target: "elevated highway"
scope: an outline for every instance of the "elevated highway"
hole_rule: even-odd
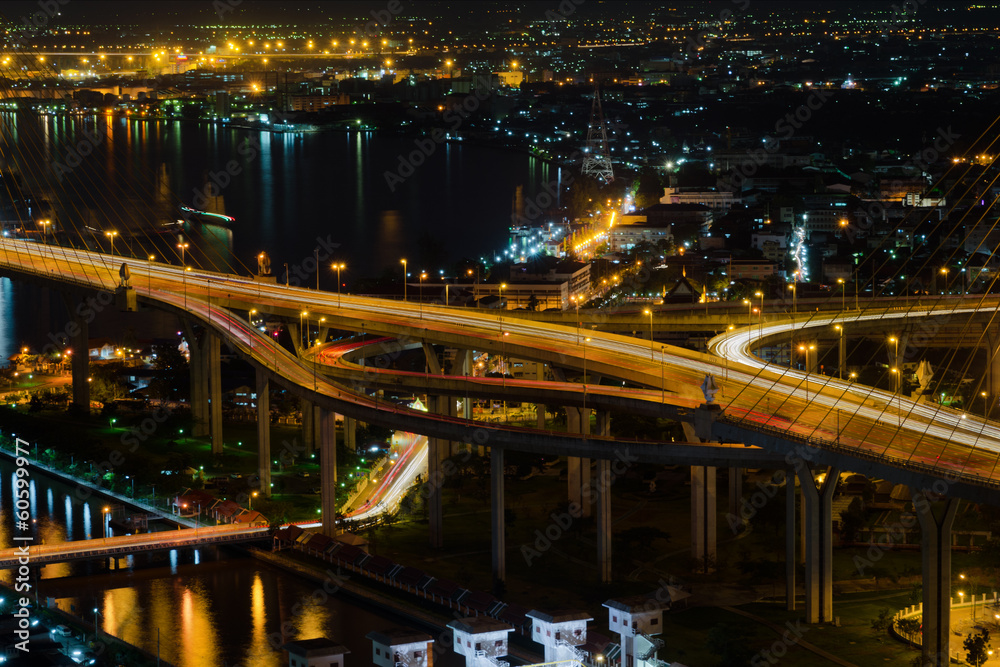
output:
[[[832,620],[829,520],[830,484],[815,487],[809,465],[863,472],[910,485],[919,493],[932,488],[950,497],[995,503],[1000,499],[1000,430],[991,422],[941,406],[925,404],[876,389],[765,364],[751,354],[765,340],[840,322],[893,323],[990,311],[996,306],[886,309],[788,318],[720,335],[710,345],[720,356],[501,313],[330,294],[235,276],[129,259],[135,292],[144,300],[198,322],[258,367],[258,396],[265,396],[272,380],[325,410],[439,439],[489,446],[493,460],[493,483],[494,571],[503,578],[503,449],[598,459],[597,479],[610,472],[609,463],[624,456],[651,462],[689,462],[702,468],[714,465],[774,465],[793,469],[803,483],[808,543],[817,562],[807,569],[807,620]],[[411,374],[359,364],[349,356],[358,350],[323,350],[317,360],[295,356],[256,331],[239,313],[252,309],[285,317],[290,322],[324,319],[328,327],[398,340],[394,345],[432,344],[494,353],[544,363],[584,379],[598,373],[607,384],[488,379],[436,374]],[[409,410],[368,394],[375,387],[402,387],[431,394],[490,396],[649,415],[693,422],[694,440],[731,442],[737,445],[629,441],[607,436],[519,428]],[[121,260],[89,252],[6,239],[0,241],[0,272],[41,282],[54,287],[114,291]],[[608,490],[597,484],[598,534],[610,542]],[[701,385],[708,374],[720,384],[716,409],[705,408]],[[945,545],[950,524],[924,524],[927,537]],[[261,466],[262,484],[269,480],[270,464]],[[333,506],[324,498],[324,519],[333,515]]]

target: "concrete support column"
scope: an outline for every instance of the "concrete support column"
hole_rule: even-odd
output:
[[[222,386],[221,373],[221,341],[218,336],[210,332],[206,332],[203,344],[205,348],[205,379],[207,383],[210,433],[212,446],[212,454],[217,455],[223,454]]]
[[[74,407],[85,412],[89,413],[90,405],[89,356],[88,342],[89,338],[89,327],[86,318],[74,316],[72,326],[67,328],[67,332],[72,334],[70,341],[72,351],[71,360],[73,397],[72,402]]]
[[[441,492],[441,488],[443,481],[443,474],[441,469],[442,455],[442,441],[437,438],[428,438],[428,465],[427,486],[428,492],[426,500],[428,508],[429,530],[429,540],[431,548],[443,548],[443,514]]]
[[[322,441],[317,436],[321,427],[316,421],[316,412],[311,401],[304,398],[300,398],[300,408],[302,416],[302,425],[301,432],[303,440],[303,444],[307,453],[315,452],[317,443]]]
[[[941,506],[938,517],[923,490],[911,488],[911,494],[921,530],[922,582],[923,609],[922,620],[922,664],[929,667],[945,667],[949,665],[950,637],[951,572],[951,532],[959,501],[955,499],[945,499],[937,504]]]
[[[590,458],[567,457],[567,471],[568,499],[570,503],[576,503],[581,509],[581,516],[586,517],[591,516],[591,506],[589,502],[584,502],[584,487],[590,484]],[[590,425],[589,415],[591,411],[573,407],[566,407],[568,432],[589,435]]]
[[[501,588],[506,578],[505,512],[504,485],[504,450],[498,447],[491,447],[491,513],[492,535],[492,565],[494,588]]]
[[[356,436],[357,428],[357,421],[353,418],[344,416],[344,435],[345,445],[349,451],[357,451],[357,440]]]
[[[258,472],[260,480],[260,494],[266,498],[271,498],[271,462],[270,439],[270,415],[269,382],[267,376],[263,370],[258,369],[256,375],[257,413],[258,459]]]
[[[537,420],[536,426],[540,429],[546,429],[546,405],[541,403],[536,404]],[[536,362],[536,378],[538,381],[542,381],[546,379],[545,366],[544,362]]]
[[[600,579],[601,583],[610,583],[612,579],[612,519],[610,497],[610,489],[612,482],[611,460],[603,459],[598,459],[596,466],[596,491],[593,495],[595,499],[597,555]]]
[[[796,513],[795,509],[796,503],[795,484],[796,476],[793,468],[785,471],[786,497],[786,563],[786,602],[787,610],[794,611],[796,607],[796,550],[795,546],[796,540]]]
[[[336,500],[337,482],[337,454],[335,413],[320,408],[317,417],[320,434],[319,445],[320,461],[322,531],[324,535],[332,536],[336,535],[336,514],[338,505]]]
[[[595,434],[599,436],[610,436],[611,424],[611,414],[607,411],[597,411],[595,415]]]
[[[743,476],[744,472],[743,468],[731,466],[729,469],[729,492],[728,496],[729,508],[729,514],[736,517],[741,517],[740,511],[743,492]],[[742,519],[739,524],[742,525]]]
[[[192,420],[192,436],[197,437],[205,437],[210,435],[208,357],[203,341],[199,340],[195,334],[192,326],[185,324],[185,337],[188,343],[189,357],[190,389],[190,401]]]
[[[839,469],[829,468],[821,485],[817,488],[812,472],[806,465],[798,465],[796,470],[800,483],[803,500],[803,512],[805,516],[805,600],[806,622],[811,623],[833,622],[832,578],[832,500],[839,476]]]
[[[706,572],[714,570],[717,557],[716,500],[716,468],[712,466],[691,466],[691,555],[700,570]]]

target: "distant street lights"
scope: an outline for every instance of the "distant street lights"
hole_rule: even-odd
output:
[[[760,298],[759,323],[760,337],[762,340],[763,334],[763,313],[764,293],[760,291],[755,292],[755,296]]]
[[[113,230],[111,231],[106,231],[104,235],[110,238],[111,246],[111,257],[114,258],[114,240],[118,233],[118,232]]]

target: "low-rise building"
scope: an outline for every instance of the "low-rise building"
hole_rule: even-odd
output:
[[[289,667],[344,667],[344,657],[351,652],[347,648],[332,640],[325,638],[314,638],[303,640],[298,640],[286,643],[282,647],[289,655]]]
[[[372,641],[372,662],[378,667],[396,667],[401,664],[410,667],[433,667],[433,639],[427,634],[403,628],[394,628],[382,632],[376,631],[370,632],[365,636]]]

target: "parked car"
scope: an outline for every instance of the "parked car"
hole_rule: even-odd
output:
[[[73,633],[71,629],[64,625],[58,625],[50,631],[57,636],[66,637],[71,637]]]

